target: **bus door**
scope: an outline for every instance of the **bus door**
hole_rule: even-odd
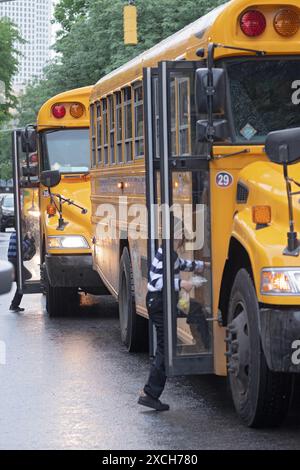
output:
[[[146,147],[149,223],[149,256],[152,260],[156,250],[161,246],[163,253],[163,284],[165,335],[165,363],[168,376],[213,373],[212,334],[212,282],[211,273],[209,168],[206,149],[198,146],[196,137],[195,84],[195,73],[200,64],[196,62],[179,61],[177,62],[160,62],[158,70],[148,69],[144,70]],[[179,290],[180,280],[192,283],[194,287],[189,294],[183,289]]]
[[[42,292],[41,286],[40,267],[40,215],[39,192],[39,176],[38,160],[36,150],[36,134],[33,128],[27,128],[14,130],[12,136],[13,177],[14,183],[15,215],[15,224],[17,243],[17,257],[15,266],[17,283],[19,292],[24,294],[37,293]]]

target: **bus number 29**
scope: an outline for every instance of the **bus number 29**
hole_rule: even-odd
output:
[[[233,176],[229,173],[225,172],[221,172],[217,174],[216,178],[216,182],[217,186],[222,188],[226,188],[232,185],[233,181]]]

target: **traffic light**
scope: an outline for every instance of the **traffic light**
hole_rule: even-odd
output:
[[[137,45],[138,43],[137,32],[137,8],[134,2],[134,1],[131,0],[128,5],[124,6],[124,41],[125,45]]]

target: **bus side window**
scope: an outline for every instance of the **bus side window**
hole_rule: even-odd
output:
[[[104,164],[107,165],[108,163],[108,125],[107,106],[107,100],[105,97],[102,101],[102,115],[103,135],[103,144],[104,160]]]
[[[179,155],[183,156],[191,154],[190,125],[190,100],[189,98],[190,94],[189,90],[190,84],[189,78],[179,78],[178,81],[178,125],[179,147]]]
[[[159,128],[160,124],[159,117],[159,97],[158,82],[158,78],[155,78],[153,82],[154,88],[154,124],[155,144],[155,157],[158,158],[160,157],[160,145],[159,141],[160,135]]]
[[[124,117],[125,139],[125,161],[127,162],[132,161],[133,158],[132,153],[132,98],[131,87],[128,87],[124,89]]]
[[[177,130],[176,125],[177,121],[176,116],[176,79],[174,78],[173,77],[170,86],[170,101],[171,123],[171,155],[174,156],[178,155],[177,148]]]
[[[123,134],[122,136],[123,130],[122,108],[122,96],[121,92],[117,92],[115,95],[116,105],[116,133],[117,155],[117,163],[122,163],[123,161],[123,151],[122,147],[123,141]]]
[[[144,154],[144,126],[143,103],[143,89],[142,85],[140,85],[134,89],[134,110],[135,132],[135,157],[138,158],[142,157]]]
[[[90,111],[91,133],[91,164],[92,168],[96,166],[96,140],[95,121],[95,105],[93,104],[92,103],[90,107]]]
[[[114,103],[114,97],[113,95],[108,98],[109,100],[109,120],[110,146],[110,162],[111,164],[115,164],[115,124]]]
[[[102,127],[101,118],[102,120],[101,113],[101,103],[99,102],[97,102],[97,156],[98,164],[101,164],[102,162],[102,151],[101,132]]]

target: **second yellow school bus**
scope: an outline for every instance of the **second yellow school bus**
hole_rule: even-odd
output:
[[[60,182],[52,191],[55,196],[50,201],[48,189],[41,185],[39,193],[41,218],[41,263],[43,267],[43,278],[46,289],[47,310],[50,316],[61,316],[71,312],[75,302],[79,299],[78,294],[79,290],[87,292],[98,293],[102,292],[99,288],[99,278],[92,268],[91,248],[92,244],[91,221],[89,141],[89,97],[92,87],[85,87],[62,93],[53,97],[44,104],[39,111],[37,123],[38,153],[38,160],[41,174],[45,171],[59,171],[61,178]],[[61,217],[59,212],[60,196],[63,197]]]
[[[234,404],[240,417],[248,426],[279,425],[286,415],[293,389],[293,374],[300,372],[296,351],[300,335],[300,258],[295,232],[300,229],[299,202],[294,201],[296,215],[295,231],[290,230],[288,246],[287,237],[289,217],[286,181],[297,191],[296,181],[300,179],[300,163],[290,167],[290,180],[285,180],[281,165],[270,162],[265,150],[266,139],[273,139],[269,132],[299,127],[300,31],[300,9],[296,0],[232,0],[211,12],[99,81],[91,92],[91,152],[92,218],[95,241],[93,253],[94,266],[109,290],[118,298],[122,339],[130,351],[147,345],[145,300],[149,266],[160,243],[156,225],[160,223],[153,208],[156,203],[192,207],[192,228],[196,227],[201,242],[191,251],[186,247],[185,257],[205,260],[211,268],[206,269],[192,295],[199,303],[199,315],[193,319],[176,316],[176,297],[172,259],[173,219],[169,210],[162,211],[165,325],[166,329],[165,363],[169,375],[212,373],[228,376]],[[148,216],[141,218],[137,208],[147,204]],[[284,136],[280,134],[283,150],[289,148]],[[129,227],[135,219],[139,219],[135,232]]]

